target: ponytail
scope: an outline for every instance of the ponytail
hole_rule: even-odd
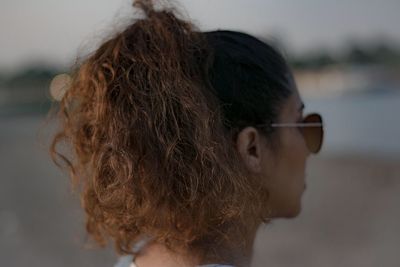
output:
[[[108,236],[114,240],[118,252],[134,254],[131,246],[146,234],[170,247],[187,247],[205,253],[211,245],[234,241],[228,240],[228,233],[243,230],[249,216],[260,217],[261,208],[265,203],[266,192],[262,192],[260,185],[248,175],[239,160],[229,136],[224,128],[223,117],[217,97],[207,81],[207,72],[212,53],[202,33],[191,23],[177,18],[171,10],[156,11],[150,1],[134,1],[134,5],[144,11],[147,17],[135,21],[124,30],[105,42],[91,55],[78,64],[73,72],[71,86],[62,99],[57,110],[57,116],[61,123],[60,131],[54,136],[50,151],[54,162],[60,166],[60,162],[66,163],[74,185],[82,185],[82,203],[85,210],[87,231],[101,245],[105,245]],[[59,151],[58,145],[64,142],[69,146],[71,154]],[[237,234],[232,236],[241,240],[242,236]]]

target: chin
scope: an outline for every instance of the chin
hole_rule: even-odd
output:
[[[293,218],[297,217],[301,213],[302,207],[301,199],[287,199],[280,201],[281,205],[275,205],[272,209],[272,218]]]
[[[292,207],[289,209],[287,211],[284,216],[281,217],[285,218],[294,218],[298,216],[301,212],[301,205],[297,205],[293,207]]]
[[[287,218],[294,218],[299,216],[300,214],[300,209],[299,211],[291,213]]]
[[[280,212],[275,212],[272,218],[278,218],[291,219],[296,217],[300,214],[301,210],[301,209],[300,205],[299,207],[292,207],[285,210],[281,210]]]

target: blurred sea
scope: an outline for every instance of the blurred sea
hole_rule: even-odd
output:
[[[319,112],[322,116],[324,121],[325,137],[321,153],[336,154],[367,154],[372,157],[377,157],[400,158],[400,90],[383,90],[381,91],[375,91],[360,93],[349,94],[337,97],[315,99],[303,99],[306,106],[304,114],[311,112]]]

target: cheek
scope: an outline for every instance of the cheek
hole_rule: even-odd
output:
[[[304,140],[300,132],[296,133],[297,129],[293,128],[292,131],[288,131],[288,135],[283,147],[281,156],[282,160],[280,163],[280,172],[281,186],[283,190],[282,194],[284,194],[286,198],[290,199],[293,198],[298,198],[302,193],[304,189],[304,182],[305,162],[307,154],[307,149],[305,145]]]
[[[269,175],[267,186],[271,194],[271,205],[276,214],[283,216],[291,216],[297,214],[301,205],[301,197],[304,191],[305,177],[304,178],[305,162],[307,154],[307,149],[305,145],[304,140],[300,132],[295,133],[299,129],[293,128],[288,131],[285,131],[285,135],[282,134],[282,137],[278,153],[277,152],[275,164],[268,169]]]
[[[292,153],[289,154],[291,154],[291,158],[296,165],[301,165],[299,166],[303,167],[305,163],[305,161],[309,152],[303,135],[300,130],[300,129],[296,128],[292,128],[290,141],[290,145]]]
[[[287,168],[292,170],[292,172],[296,172],[300,171],[304,168],[305,160],[307,156],[308,149],[305,142],[304,138],[299,129],[295,128],[291,128],[286,131],[285,142],[283,142],[284,150],[283,148],[284,155],[283,155],[286,159]]]

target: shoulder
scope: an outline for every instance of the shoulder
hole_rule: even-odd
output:
[[[129,256],[124,256],[120,257],[118,261],[114,266],[115,267],[137,267],[135,264],[131,255],[127,255]],[[200,265],[197,267],[233,267],[235,266],[229,265],[212,264],[208,264],[206,265]]]
[[[136,267],[136,266],[133,261],[133,256],[131,255],[127,255],[125,256],[121,256],[118,261],[114,266],[115,267]]]

